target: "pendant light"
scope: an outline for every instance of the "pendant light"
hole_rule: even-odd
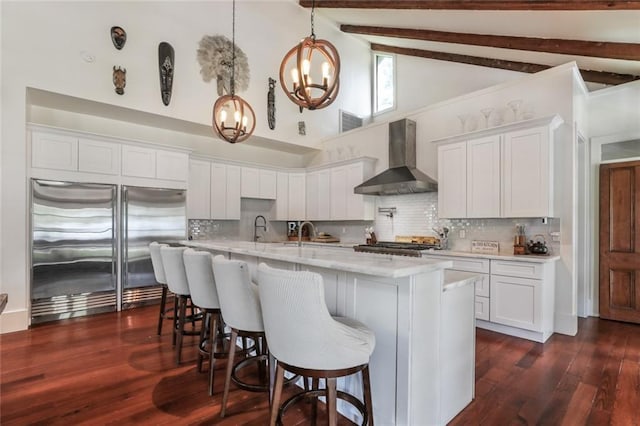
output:
[[[280,81],[283,89],[291,101],[298,105],[301,111],[305,108],[312,110],[324,108],[331,104],[336,99],[339,89],[340,58],[336,48],[330,42],[316,38],[314,31],[314,20],[315,0],[312,2],[311,19],[311,35],[305,38],[285,55],[280,67]]]
[[[212,118],[214,131],[222,139],[230,143],[239,143],[249,138],[252,134],[255,128],[255,114],[248,102],[235,94],[235,59],[236,55],[235,36],[235,0],[233,0],[232,41],[232,66],[230,86],[230,94],[224,95],[218,98],[213,107],[213,116]]]

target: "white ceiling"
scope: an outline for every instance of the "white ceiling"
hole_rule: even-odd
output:
[[[336,23],[338,27],[342,24],[401,28],[422,29],[460,33],[481,34],[607,42],[640,43],[640,10],[551,11],[461,10],[405,10],[345,8],[316,8],[316,14]],[[354,36],[372,43],[475,56],[479,57],[531,63],[554,66],[569,62],[575,61],[580,69],[601,71],[625,74],[640,75],[640,57],[638,61],[598,58],[477,46],[354,34]]]

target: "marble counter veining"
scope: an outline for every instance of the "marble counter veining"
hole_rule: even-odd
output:
[[[446,250],[427,250],[423,251],[423,255],[435,255],[444,256],[463,257],[478,258],[496,260],[504,260],[528,262],[539,263],[544,263],[557,261],[561,257],[556,255],[516,255],[500,253],[498,254],[492,254],[476,253]]]
[[[186,246],[202,249],[227,252],[319,267],[390,278],[399,278],[452,267],[452,263],[449,259],[440,261],[429,259],[364,253],[328,247],[306,246],[299,247],[277,243],[267,243],[227,240],[202,240],[188,241],[180,241]]]

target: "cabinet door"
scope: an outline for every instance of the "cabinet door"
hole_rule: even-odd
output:
[[[551,153],[549,145],[548,129],[543,127],[505,133],[502,154],[503,180],[502,190],[503,212],[503,217],[542,217],[553,216],[551,186],[552,180],[550,162],[551,164]]]
[[[211,195],[211,163],[207,161],[189,160],[189,177],[187,195],[187,215],[189,219],[208,219],[212,216],[210,215]]]
[[[542,281],[533,279],[491,275],[490,282],[490,320],[497,323],[517,327],[534,331],[542,331]]]
[[[255,168],[245,167],[241,167],[241,197],[252,198],[259,198],[260,191],[259,178],[259,169]]]
[[[289,220],[304,220],[306,217],[306,173],[289,173]]]
[[[85,139],[78,140],[78,170],[81,172],[106,174],[111,175],[120,175],[120,145],[116,143],[112,143]]]
[[[226,219],[235,219],[239,220],[241,216],[241,172],[239,166],[226,165],[227,174],[226,175]]]
[[[159,150],[156,153],[156,178],[178,181],[187,181],[189,173],[189,159],[187,154],[183,153]]]
[[[318,177],[317,204],[317,220],[322,220],[326,221],[331,219],[331,212],[330,208],[331,202],[331,171],[328,169],[318,171]],[[307,197],[311,194],[307,193]]]
[[[127,176],[135,177],[152,178],[156,178],[156,150],[137,146],[123,145],[122,148],[122,175]]]
[[[331,200],[330,204],[331,220],[343,220],[347,219],[347,188],[346,184],[347,178],[347,168],[343,166],[331,169],[331,179],[330,184]]]
[[[467,145],[467,178],[466,182],[467,200],[467,218],[495,218],[500,217],[500,195],[501,191],[500,180],[500,135],[496,135],[488,137],[469,141]]]
[[[259,170],[259,198],[276,200],[277,196],[277,172],[270,170]]]
[[[466,191],[467,180],[466,149],[466,142],[456,143],[438,146],[438,216],[441,218],[463,218],[467,216],[466,203],[467,198]]]
[[[475,299],[475,318],[487,321],[491,320],[490,319],[490,299],[487,297],[477,296],[476,294]]]
[[[227,219],[227,166],[224,164],[216,163],[212,163],[211,166],[210,193],[210,219]]]
[[[353,189],[364,181],[364,167],[363,163],[357,163],[346,166],[346,176],[345,187],[346,201],[346,218],[352,220],[374,220],[374,201],[372,197],[359,194],[355,194]]]
[[[276,176],[276,191],[275,212],[274,216],[275,220],[288,220],[289,198],[289,173],[285,172],[278,172]]]
[[[72,171],[76,171],[78,167],[78,139],[70,136],[43,133],[34,131],[32,134],[32,167]]]
[[[315,221],[320,220],[319,213],[319,200],[320,202],[319,193],[319,172],[317,171],[307,173],[306,180],[306,216],[307,220]]]

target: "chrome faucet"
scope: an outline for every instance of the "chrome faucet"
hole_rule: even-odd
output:
[[[255,219],[254,220],[254,235],[253,239],[256,243],[260,237],[257,235],[257,231],[260,227],[265,233],[267,230],[266,221],[265,217],[261,215],[257,215]],[[259,219],[261,218],[263,223],[262,225],[258,225],[258,219]]]
[[[302,247],[302,230],[305,225],[310,225],[312,229],[312,235],[314,239],[316,237],[316,233],[315,226],[309,221],[305,221],[299,226],[298,231],[298,247]]]

